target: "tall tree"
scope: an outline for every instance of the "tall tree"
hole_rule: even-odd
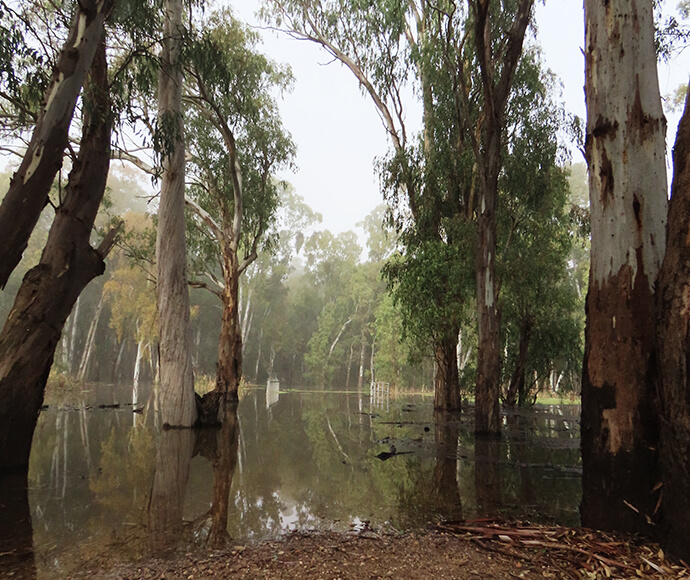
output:
[[[531,16],[534,0],[521,0],[510,3],[500,3],[489,0],[470,1],[475,17],[475,33],[474,42],[480,70],[483,101],[483,113],[478,142],[474,145],[480,184],[478,204],[476,275],[476,289],[478,332],[478,353],[475,401],[475,429],[477,433],[500,434],[499,394],[501,370],[500,335],[500,316],[496,280],[496,212],[498,200],[498,185],[502,164],[505,113],[527,28]]]
[[[182,102],[183,69],[181,60],[182,42],[184,31],[182,19],[183,0],[166,0],[165,7],[163,47],[161,58],[158,99],[158,125],[163,147],[161,153],[162,175],[156,246],[157,280],[157,292],[159,319],[161,398],[162,423],[173,426],[191,427],[196,420],[196,410],[191,352],[190,307],[187,279],[184,203],[185,179],[185,147]]]
[[[658,441],[658,424],[654,408],[653,378],[655,341],[654,284],[664,255],[666,234],[667,188],[665,162],[665,120],[661,107],[657,75],[652,0],[623,0],[616,2],[585,1],[587,133],[586,139],[591,211],[591,256],[582,387],[582,442],[583,474],[582,523],[587,526],[648,532],[645,516],[653,514],[656,499],[652,491],[655,484],[655,451]]]
[[[187,201],[203,231],[206,262],[203,270],[219,288],[216,292],[223,302],[222,327],[219,341],[216,388],[209,401],[219,396],[235,400],[242,373],[242,331],[239,312],[239,277],[256,259],[259,248],[276,213],[279,187],[274,175],[279,168],[290,164],[294,153],[294,144],[282,125],[271,90],[286,90],[292,80],[289,70],[272,62],[256,50],[259,37],[240,24],[228,10],[213,14],[203,23],[202,31],[190,50],[189,85],[185,98],[189,104],[190,150],[192,165],[191,185]],[[214,276],[214,266],[220,268],[221,278]],[[214,413],[212,407],[203,412]]]
[[[95,277],[103,273],[105,267],[104,260],[114,241],[116,231],[112,230],[96,250],[90,244],[92,229],[105,188],[109,164],[112,117],[110,105],[105,44],[101,33],[99,49],[91,65],[90,82],[80,149],[38,265],[29,271],[23,281],[0,337],[0,417],[3,428],[0,432],[0,470],[27,469],[33,433],[43,399],[44,389],[64,324],[81,291]]]

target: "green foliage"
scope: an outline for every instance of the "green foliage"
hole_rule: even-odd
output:
[[[187,194],[217,222],[230,244],[236,243],[241,253],[238,259],[250,258],[266,235],[276,214],[280,189],[286,186],[274,178],[275,171],[291,166],[296,147],[282,125],[274,95],[287,89],[291,81],[289,69],[272,62],[257,50],[258,36],[234,18],[228,9],[210,14],[199,25],[200,30],[185,47],[185,56],[188,66],[186,128],[191,161],[189,171],[192,182]],[[195,252],[194,269],[198,271],[215,269],[220,262],[218,231],[209,233],[205,220],[196,214],[191,223],[197,228],[191,239]],[[242,212],[240,232],[234,231],[235,212],[240,207]],[[236,191],[235,178],[236,164],[240,171],[241,191]]]

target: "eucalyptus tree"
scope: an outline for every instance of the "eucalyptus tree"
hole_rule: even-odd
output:
[[[393,145],[393,151],[384,168],[384,179],[393,193],[402,192],[402,202],[410,214],[420,242],[443,240],[445,235],[439,224],[453,192],[444,191],[442,182],[438,183],[432,156],[439,147],[433,136],[435,94],[438,89],[433,77],[440,64],[445,79],[451,79],[454,128],[460,136],[450,149],[458,157],[471,156],[470,176],[462,175],[469,202],[460,210],[477,219],[476,296],[479,343],[476,394],[476,428],[478,432],[496,433],[500,430],[498,396],[500,377],[499,318],[495,274],[496,246],[496,208],[503,147],[504,115],[532,10],[533,0],[502,2],[479,1],[434,3],[403,0],[397,2],[359,3],[323,2],[317,4],[300,0],[273,0],[266,3],[266,16],[294,35],[315,42],[350,69],[376,106]],[[401,90],[414,82],[423,103],[423,129],[420,147],[408,137]],[[447,384],[443,387],[450,391],[457,390],[457,385]],[[456,396],[441,396],[441,400],[458,400]],[[475,70],[479,71],[478,82],[472,78]],[[472,46],[471,56],[464,48]]]
[[[209,286],[223,302],[222,328],[219,343],[216,388],[209,400],[235,399],[242,372],[242,338],[239,314],[239,278],[256,257],[277,209],[279,185],[273,174],[280,168],[290,165],[294,152],[294,146],[279,117],[274,94],[287,89],[291,80],[289,70],[269,60],[257,50],[258,36],[234,18],[229,10],[224,10],[208,16],[188,49],[187,81],[185,91],[189,145],[190,173],[187,202],[194,215],[195,223],[204,231],[200,248],[206,267],[204,272],[210,280]],[[207,412],[214,413],[212,405]]]
[[[93,278],[103,273],[105,267],[104,260],[114,242],[116,230],[112,230],[95,249],[90,244],[91,232],[104,191],[108,172],[112,118],[110,105],[105,44],[102,31],[98,48],[91,64],[89,90],[80,149],[39,263],[25,276],[0,337],[0,415],[3,427],[0,437],[0,470],[27,469],[32,438],[48,375],[64,324],[81,291]]]
[[[158,322],[159,328],[161,395],[162,420],[165,425],[191,427],[197,419],[191,351],[189,291],[187,285],[184,204],[185,180],[185,129],[182,114],[182,95],[183,73],[181,60],[184,34],[182,0],[166,0],[164,6],[162,49],[160,61],[158,96],[158,124],[163,146],[160,152],[162,173],[156,246]]]
[[[582,520],[584,525],[649,532],[645,517],[653,515],[657,499],[654,493],[658,422],[655,415],[653,374],[655,342],[654,284],[663,259],[666,243],[667,190],[665,160],[665,121],[660,102],[651,0],[628,0],[608,4],[590,0],[585,1],[587,131],[586,144],[591,210],[591,254],[582,391],[582,442],[583,476]]]
[[[524,54],[516,72],[513,93],[508,103],[505,120],[509,137],[499,184],[499,201],[497,211],[497,276],[502,323],[501,340],[505,354],[504,377],[509,378],[504,400],[509,406],[531,403],[539,387],[556,367],[572,371],[581,362],[579,301],[569,273],[569,263],[574,245],[580,239],[571,214],[572,206],[566,172],[561,166],[566,155],[556,137],[563,127],[564,113],[556,102],[553,75],[543,70],[539,53],[531,48]]]

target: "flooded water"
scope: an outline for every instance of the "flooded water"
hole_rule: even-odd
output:
[[[406,530],[441,521],[499,516],[576,526],[580,495],[579,406],[549,406],[504,416],[504,435],[500,441],[474,440],[471,411],[457,416],[434,416],[431,397],[372,397],[362,393],[280,392],[274,384],[270,389],[250,390],[221,430],[204,432],[201,436],[190,431],[158,431],[150,413],[132,413],[131,392],[102,387],[99,391],[81,393],[70,406],[50,405],[41,414],[34,441],[27,494],[22,492],[22,481],[0,485],[0,553],[6,554],[0,564],[24,577],[44,579],[64,577],[87,566],[134,560],[178,549],[258,541],[293,530],[387,531]]]

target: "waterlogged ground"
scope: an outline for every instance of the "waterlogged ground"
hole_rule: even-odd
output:
[[[499,516],[550,524],[577,525],[580,490],[579,407],[551,406],[504,416],[504,435],[500,442],[474,440],[470,412],[459,416],[434,416],[429,397],[370,398],[367,393],[275,392],[259,389],[249,391],[223,429],[199,436],[190,431],[158,431],[144,391],[133,406],[131,391],[104,386],[73,394],[66,400],[51,399],[42,412],[34,441],[27,494],[5,492],[0,512],[0,564],[23,577],[43,579],[65,577],[94,566],[103,569],[164,554],[193,552],[201,548],[251,545],[293,531],[345,532],[353,535],[385,537],[424,528],[433,523]]]

